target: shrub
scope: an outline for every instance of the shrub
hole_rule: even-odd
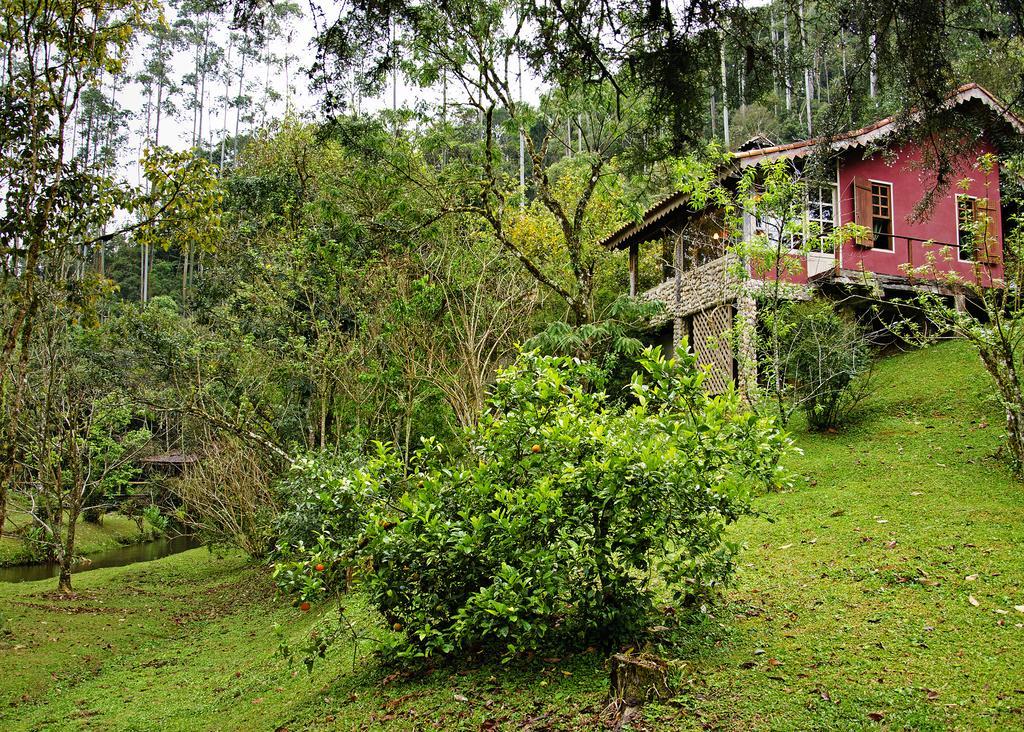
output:
[[[189,468],[180,478],[168,482],[169,490],[179,498],[184,510],[181,518],[186,527],[212,545],[228,546],[240,549],[253,558],[261,558],[268,555],[273,546],[273,522],[278,510],[271,486],[275,469],[256,454],[227,436],[222,441],[210,443],[204,450],[200,460]]]
[[[363,533],[368,515],[381,487],[378,481],[369,478],[362,466],[367,466],[375,472],[385,465],[390,465],[391,455],[385,449],[383,465],[377,460],[363,461],[355,453],[339,456],[322,453],[313,453],[299,457],[277,487],[279,500],[284,509],[274,523],[277,538],[275,576],[278,585],[301,602],[317,597],[332,587],[346,583],[357,540]]]
[[[146,506],[141,510],[140,532],[143,525],[147,523],[159,534],[166,534],[170,524],[170,520],[168,516],[161,512],[160,508],[155,505],[151,504]]]
[[[871,352],[863,329],[856,323],[839,315],[825,302],[794,309],[792,329],[787,333],[786,376],[791,383],[793,403],[805,413],[810,428],[820,430],[838,426],[848,419],[852,411],[868,392],[870,386]]]
[[[629,388],[629,404],[614,404],[603,389],[603,372],[580,360],[526,354],[501,374],[477,428],[466,435],[469,452],[459,459],[431,440],[418,452],[407,477],[395,452],[385,447],[344,486],[370,506],[359,541],[321,536],[323,554],[311,553],[306,568],[360,565],[367,594],[397,636],[392,651],[401,656],[429,656],[493,647],[507,656],[524,651],[596,643],[609,644],[637,637],[655,615],[654,578],[661,577],[678,603],[692,602],[727,580],[737,547],[724,539],[725,526],[747,513],[752,492],[781,480],[778,459],[789,443],[770,420],[746,412],[734,392],[712,398],[701,387],[704,378],[689,355],[666,361],[657,349],[646,351]],[[336,579],[294,584],[307,600],[337,585]]]

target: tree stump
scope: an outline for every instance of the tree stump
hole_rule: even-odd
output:
[[[636,655],[616,654],[610,658],[610,694],[611,702],[618,706],[635,707],[652,700],[666,698],[671,695],[668,679],[669,664],[664,660],[649,654]]]

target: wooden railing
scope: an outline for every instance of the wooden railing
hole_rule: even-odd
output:
[[[879,247],[857,247],[859,251],[865,252],[874,251],[890,253],[900,258],[900,265],[907,264],[910,269],[926,264],[929,251],[941,251],[937,248],[949,248],[949,258],[944,257],[935,264],[941,266],[942,262],[954,263],[973,264],[974,260],[963,260],[959,258],[960,245],[956,244],[910,236],[889,234],[884,236],[892,242],[892,249],[883,249]],[[981,264],[994,264],[994,261],[986,261],[983,257],[980,261]],[[915,247],[919,251],[915,258]]]

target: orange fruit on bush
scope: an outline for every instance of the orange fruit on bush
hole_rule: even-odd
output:
[[[300,604],[300,609],[304,612],[309,610],[311,606],[309,602],[305,601]]]
[[[541,446],[538,444],[534,444],[532,447],[532,452],[535,453],[539,453],[541,450]]]
[[[315,568],[317,572],[322,572],[326,569],[325,568],[323,564],[317,564]]]

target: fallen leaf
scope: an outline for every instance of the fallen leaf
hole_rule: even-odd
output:
[[[455,692],[454,697],[453,697],[455,701],[462,702],[469,702],[468,698],[464,695]]]
[[[775,658],[771,658],[767,661],[770,666],[777,667],[783,665],[783,662],[782,662]]]
[[[927,698],[930,700],[934,700],[938,698],[940,694],[936,691],[928,688],[927,693]]]
[[[994,609],[994,612],[998,614],[1004,615],[1008,614],[1008,611],[1003,609]]]
[[[784,550],[792,547],[794,545],[790,544],[786,544],[779,547],[780,550]]]
[[[969,595],[968,597],[968,601],[972,606],[977,607],[981,604],[979,602],[973,595]]]
[[[966,582],[967,581],[974,581],[978,578],[978,574],[972,574],[965,577]]]
[[[896,540],[892,540],[888,542],[887,542],[885,546],[889,549],[893,549],[897,546],[897,542]]]
[[[884,718],[884,714],[880,712],[872,712],[868,714],[868,718],[876,722],[881,722]]]
[[[877,519],[876,523],[883,524],[889,523],[887,519]]]

